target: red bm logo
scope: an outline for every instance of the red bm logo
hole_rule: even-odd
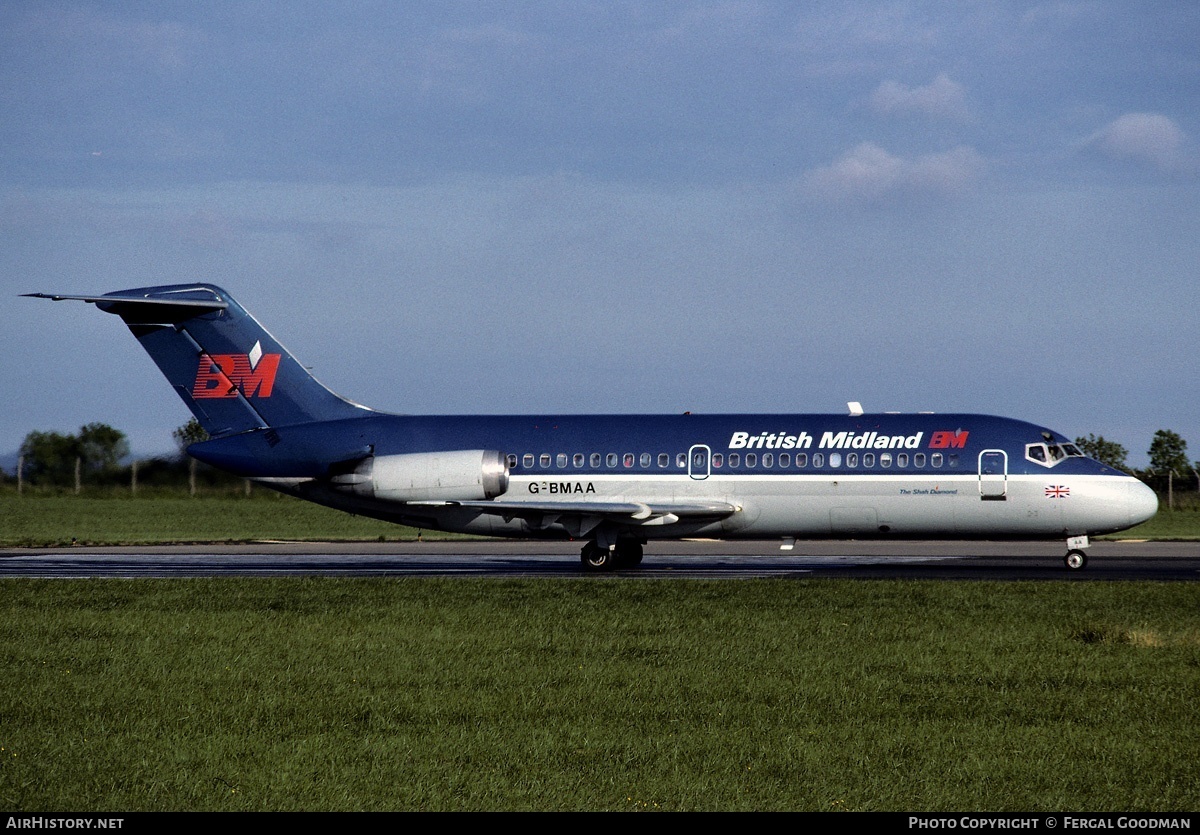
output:
[[[269,398],[272,394],[281,354],[263,354],[260,343],[256,343],[250,354],[201,354],[191,396],[197,399],[234,398],[240,393],[247,398],[254,397]]]
[[[936,431],[932,433],[929,445],[929,448],[937,449],[954,448],[965,448],[969,432],[960,430],[958,431]]]

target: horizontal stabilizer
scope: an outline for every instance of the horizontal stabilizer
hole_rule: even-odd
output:
[[[48,299],[54,301],[75,300],[93,303],[113,303],[189,307],[213,310],[225,309],[229,306],[226,301],[214,299],[208,300],[152,298],[133,296],[110,295],[96,296],[37,293],[31,293],[22,295],[27,297]]]
[[[63,294],[33,293],[23,295],[27,297],[47,299],[54,301],[81,301],[94,304],[101,310],[118,315],[130,323],[154,321],[169,322],[179,322],[204,314],[228,309],[228,302],[219,298],[188,298],[176,295],[167,297],[161,296],[153,297],[116,294],[96,296]]]

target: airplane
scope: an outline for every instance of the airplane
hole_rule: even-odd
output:
[[[590,572],[630,568],[642,563],[644,545],[653,540],[692,538],[777,540],[788,551],[798,539],[1065,539],[1067,569],[1084,569],[1091,537],[1133,527],[1157,513],[1157,495],[1139,480],[1084,455],[1067,437],[1032,423],[989,415],[866,413],[854,402],[845,414],[410,416],[380,412],[342,398],[321,384],[225,290],[210,283],[135,288],[101,295],[26,294],[36,298],[83,301],[122,318],[210,437],[186,449],[197,460],[285,493],[347,512],[420,528],[493,536],[583,541],[580,564]]]

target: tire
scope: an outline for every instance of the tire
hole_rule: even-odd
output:
[[[1087,556],[1082,550],[1070,550],[1064,558],[1066,568],[1071,571],[1078,571],[1083,569],[1087,563]]]
[[[585,570],[593,572],[611,571],[615,566],[616,561],[614,552],[598,545],[594,542],[589,542],[581,549],[581,565]]]

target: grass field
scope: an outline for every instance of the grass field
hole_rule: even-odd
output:
[[[859,582],[829,580],[661,581],[596,577],[576,580],[256,579],[1,581],[0,808],[12,811],[264,810],[810,810],[1190,811],[1200,807],[1200,700],[1200,607],[1192,584]],[[141,495],[0,494],[0,545],[414,538],[416,531],[339,513],[275,494]],[[1200,512],[1165,512],[1127,535],[1136,538],[1197,538]]]
[[[33,546],[76,544],[146,544],[170,542],[240,542],[260,540],[306,540],[329,541],[414,539],[417,530],[336,511],[274,492],[260,491],[248,498],[238,493],[207,494],[193,498],[180,491],[131,497],[127,492],[106,495],[0,494],[0,545]]]
[[[1200,608],[1191,584],[862,582],[789,580],[663,581],[595,578],[583,580],[206,579],[134,581],[1,581],[4,688],[0,688],[0,807],[9,811],[266,810],[840,810],[1185,811],[1200,808]]]
[[[49,546],[71,544],[147,544],[169,542],[243,542],[261,540],[306,540],[329,541],[416,539],[417,530],[340,512],[261,489],[247,497],[238,491],[207,493],[193,498],[183,491],[144,491],[134,498],[127,490],[96,491],[80,495],[28,492],[21,496],[11,489],[0,491],[0,546]],[[1200,539],[1200,504],[1173,511],[1161,510],[1154,519],[1116,537],[1136,539]],[[454,537],[429,531],[421,533],[425,539]]]

